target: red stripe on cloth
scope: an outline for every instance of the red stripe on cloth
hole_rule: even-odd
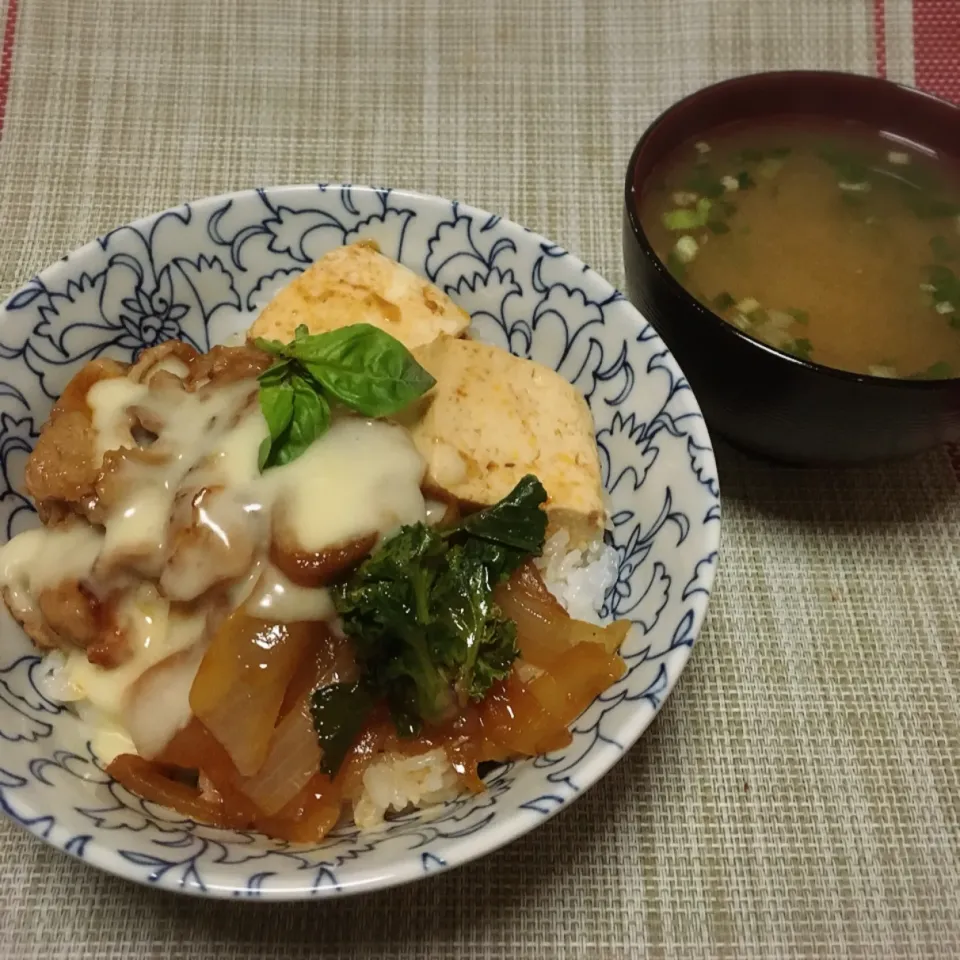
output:
[[[12,71],[13,57],[19,0],[8,0],[2,43],[0,47],[0,136],[2,136],[8,95]]]
[[[886,60],[885,23],[885,0],[874,0],[873,11],[875,50],[875,70],[878,77],[886,78],[887,72]]]
[[[960,103],[960,2],[956,0],[914,0],[913,12],[915,66],[915,82],[918,87],[941,97]]]

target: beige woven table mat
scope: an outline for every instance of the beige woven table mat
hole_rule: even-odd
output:
[[[537,832],[472,865],[403,889],[331,903],[271,906],[193,901],[136,888],[65,858],[6,822],[0,823],[0,957],[106,957],[235,958],[331,956],[357,958],[960,957],[960,480],[947,452],[868,472],[788,471],[760,465],[719,449],[725,511],[722,561],[709,619],[690,666],[653,728],[600,785]],[[0,286],[4,293],[65,251],[116,224],[189,198],[255,185],[337,179],[408,187],[465,199],[520,221],[572,249],[617,284],[622,280],[619,233],[622,173],[634,139],[663,107],[687,91],[726,75],[786,65],[876,71],[960,96],[960,4],[955,0],[533,0],[218,1],[0,0],[3,43],[0,65]]]

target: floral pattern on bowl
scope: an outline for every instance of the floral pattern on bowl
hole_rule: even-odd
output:
[[[641,735],[674,686],[702,625],[718,558],[720,511],[716,465],[702,416],[683,375],[655,332],[621,295],[571,254],[515,224],[456,202],[406,192],[341,185],[318,185],[250,191],[193,202],[120,228],[64,257],[14,293],[0,312],[0,515],[7,538],[38,522],[22,486],[23,466],[53,401],[82,363],[103,353],[127,360],[164,339],[183,338],[203,350],[244,328],[278,289],[328,249],[363,238],[376,239],[384,253],[429,278],[472,314],[475,335],[554,368],[583,391],[593,412],[611,520],[607,536],[619,555],[619,578],[604,600],[602,614],[634,622],[622,651],[629,670],[572,724],[573,742],[563,751],[498,767],[487,778],[487,792],[393,819],[372,833],[341,826],[320,845],[305,847],[197,824],[130,794],[105,774],[78,719],[41,693],[40,660],[19,628],[4,613],[0,632],[0,804],[7,815],[54,846],[121,877],[197,895],[290,899],[330,896],[389,886],[464,863],[538,826],[600,778]]]

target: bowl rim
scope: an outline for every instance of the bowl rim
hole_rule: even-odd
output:
[[[928,92],[886,79],[844,71],[800,69],[790,70],[762,71],[730,77],[699,88],[671,104],[654,118],[644,131],[632,150],[626,171],[624,189],[624,210],[633,235],[645,257],[651,262],[673,294],[681,297],[702,322],[712,324],[714,329],[765,353],[778,361],[783,361],[814,373],[848,383],[861,383],[901,390],[924,392],[943,390],[947,385],[960,382],[960,372],[955,376],[927,380],[877,376],[867,373],[856,373],[797,357],[763,342],[725,320],[699,300],[676,279],[654,250],[641,223],[636,208],[636,170],[642,150],[666,120],[701,97],[710,93],[753,83],[788,80],[800,82],[814,78],[825,78],[841,83],[856,83],[882,91],[899,90],[906,94],[930,102],[953,113],[952,122],[960,124],[960,106]],[[816,116],[816,111],[811,111],[808,116]]]
[[[11,821],[62,853],[105,872],[150,888],[200,898],[224,899],[241,897],[266,902],[332,899],[383,890],[460,867],[513,842],[551,819],[599,782],[651,726],[687,666],[705,622],[715,582],[722,538],[719,484],[717,480],[715,523],[705,525],[704,553],[715,558],[698,581],[706,600],[692,610],[691,644],[671,650],[678,656],[676,669],[669,672],[666,685],[642,726],[628,723],[619,753],[604,753],[595,759],[589,779],[575,793],[532,820],[525,820],[517,810],[494,830],[484,829],[457,839],[457,855],[426,873],[413,867],[413,857],[400,858],[380,874],[349,879],[336,887],[311,887],[306,879],[260,890],[252,897],[247,889],[228,882],[206,883],[200,887],[150,880],[120,857],[117,849],[94,834],[80,852],[68,844],[70,834],[57,817],[51,826],[45,823],[43,812],[27,803],[31,819],[22,819],[4,805],[0,792],[0,809]],[[149,226],[166,214],[190,211],[265,194],[278,199],[298,199],[304,194],[318,190],[342,194],[350,191],[395,196],[428,205],[444,204],[526,236],[532,243],[550,246],[553,257],[562,252],[573,272],[591,274],[614,294],[618,289],[571,252],[511,219],[497,216],[471,204],[413,190],[336,182],[316,182],[242,189],[193,199],[128,221],[65,253],[19,286],[0,303],[0,323],[8,322],[7,308],[28,284],[63,274],[76,259],[105,246],[114,231]],[[640,310],[622,293],[617,298],[631,315],[630,322],[648,326],[659,342],[658,349],[683,376],[678,361]],[[714,478],[718,477],[713,444],[704,420],[708,445],[702,452]],[[685,391],[694,410],[702,419],[702,410],[691,389]]]

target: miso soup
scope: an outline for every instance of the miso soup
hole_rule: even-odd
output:
[[[730,323],[774,348],[836,368],[878,376],[933,379],[960,376],[960,169],[955,162],[859,125],[781,124],[729,127],[682,146],[652,174],[640,199],[638,215],[656,253],[685,288]]]

